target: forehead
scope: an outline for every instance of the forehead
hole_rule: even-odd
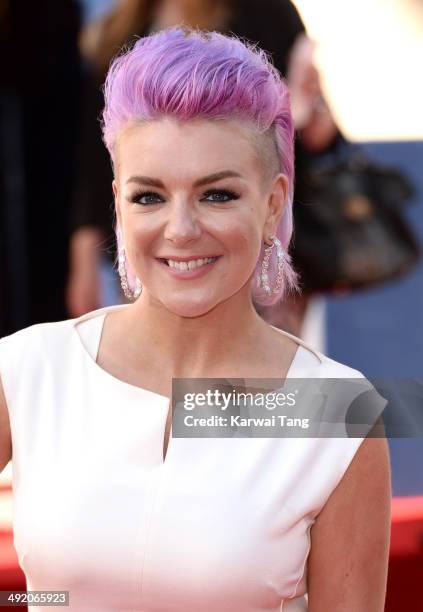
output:
[[[115,162],[120,173],[127,174],[143,171],[144,174],[150,173],[182,176],[195,176],[225,169],[235,170],[242,174],[249,173],[259,174],[259,166],[254,145],[254,134],[252,126],[246,122],[236,119],[226,120],[195,119],[183,122],[168,117],[145,122],[132,121],[122,128],[117,138]]]

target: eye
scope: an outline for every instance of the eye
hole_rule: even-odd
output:
[[[211,200],[207,200],[205,201],[218,202],[227,202],[231,200],[235,200],[239,199],[239,195],[238,195],[231,191],[227,190],[207,190],[204,195],[206,199],[213,195],[218,197]]]
[[[157,203],[153,200],[161,200],[161,196],[155,192],[147,191],[143,191],[135,193],[131,196],[129,200],[130,202],[146,206],[151,205]],[[141,200],[145,199],[145,201]]]
[[[150,191],[140,191],[132,195],[128,200],[132,203],[147,206],[162,202],[164,201],[158,193]],[[239,195],[229,190],[209,190],[204,193],[203,200],[211,202],[224,203],[233,200],[239,199]],[[211,197],[213,199],[207,199]]]

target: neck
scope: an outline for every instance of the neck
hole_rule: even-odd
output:
[[[205,377],[207,372],[215,372],[225,364],[236,363],[245,355],[253,354],[258,336],[269,327],[257,313],[252,303],[250,294],[244,289],[200,316],[194,317],[180,316],[170,311],[161,303],[151,297],[147,292],[143,292],[138,300],[125,311],[125,328],[131,352],[135,358],[142,358],[144,345],[148,344],[150,357],[160,364],[163,370],[175,377],[194,376]]]

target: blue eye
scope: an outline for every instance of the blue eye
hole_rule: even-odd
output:
[[[209,190],[204,194],[207,198],[211,196],[217,195],[219,199],[206,200],[208,201],[215,202],[219,203],[220,202],[224,203],[229,201],[239,199],[239,196],[233,192],[228,190]],[[227,199],[222,199],[222,198],[226,198]]]
[[[146,191],[142,192],[136,193],[130,198],[130,202],[146,206],[149,205],[157,203],[154,201],[140,201],[144,198],[151,198],[155,199],[157,198],[161,199],[161,197],[157,193],[149,191]]]

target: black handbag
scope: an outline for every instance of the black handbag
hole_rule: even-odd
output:
[[[371,287],[404,275],[417,263],[421,252],[419,242],[404,216],[402,209],[404,202],[412,196],[414,192],[409,180],[397,169],[382,166],[368,160],[359,148],[349,144],[341,155],[337,152],[334,159],[330,156],[317,163],[307,165],[301,176],[301,200],[294,203],[294,235],[291,250],[294,265],[300,276],[300,283],[304,292],[315,293],[336,293]]]

